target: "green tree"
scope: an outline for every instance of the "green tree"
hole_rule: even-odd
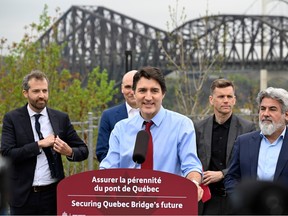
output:
[[[61,110],[70,114],[71,119],[81,121],[85,121],[87,117],[87,112],[93,111],[96,115],[100,115],[102,110],[107,107],[107,103],[112,100],[113,95],[117,93],[117,89],[113,89],[114,87],[115,81],[108,81],[108,74],[106,70],[100,72],[100,68],[98,67],[89,73],[88,78],[88,85],[84,88],[81,87],[81,83],[79,79],[72,78],[70,73],[66,70],[62,71],[58,84],[58,88],[55,88],[55,91],[52,90],[54,95],[49,103],[50,105],[57,109]]]
[[[118,91],[114,87],[115,81],[108,81],[108,74],[106,70],[100,71],[99,67],[91,71],[88,77],[88,83],[86,87],[81,87],[83,81],[77,72],[72,74],[66,69],[59,71],[61,64],[61,55],[62,47],[55,42],[51,42],[46,46],[42,48],[36,39],[41,35],[50,27],[53,20],[48,15],[48,8],[46,4],[40,18],[39,24],[32,23],[27,29],[30,29],[30,34],[25,34],[22,40],[18,43],[13,43],[11,47],[8,47],[9,53],[5,56],[1,56],[0,67],[0,84],[1,88],[0,95],[0,116],[11,110],[24,104],[26,100],[22,95],[22,80],[25,75],[33,70],[37,69],[46,73],[50,81],[49,90],[49,106],[63,111],[68,113],[73,121],[84,121],[87,117],[87,112],[92,111],[99,116],[101,111],[107,107],[107,103],[111,101],[113,97]],[[4,49],[7,39],[1,39],[0,50]]]

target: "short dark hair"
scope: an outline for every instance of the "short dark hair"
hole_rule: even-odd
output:
[[[212,95],[216,87],[217,88],[225,88],[230,86],[234,89],[233,90],[235,94],[235,87],[233,82],[229,80],[221,78],[219,79],[217,79],[213,81],[210,87],[210,94]]]
[[[48,78],[45,73],[39,70],[34,70],[32,71],[23,78],[22,85],[23,90],[28,91],[30,87],[28,83],[30,80],[34,78],[38,80],[42,80],[46,79],[49,85],[49,81]]]
[[[155,80],[160,84],[161,88],[163,94],[166,93],[166,89],[165,78],[162,72],[159,68],[155,67],[147,66],[139,69],[137,73],[136,72],[133,78],[133,87],[132,87],[135,92],[137,84],[141,77],[146,77],[144,78],[151,80],[149,79],[153,79]]]

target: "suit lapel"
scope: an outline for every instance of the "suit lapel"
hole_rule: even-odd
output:
[[[128,115],[126,105],[124,102],[115,113],[114,117],[116,121],[117,122],[123,119],[128,118]]]
[[[60,129],[59,126],[59,122],[57,117],[53,111],[49,108],[47,106],[47,111],[50,121],[54,134],[57,134],[55,135],[59,134]]]
[[[249,154],[249,160],[251,165],[250,168],[251,177],[254,179],[257,179],[257,170],[258,164],[259,152],[261,140],[260,131],[257,132],[259,133],[255,133],[252,137],[252,139],[249,139],[247,145],[248,146],[244,145],[246,146],[248,151],[247,154]]]
[[[61,154],[54,151],[52,147],[51,148],[52,154],[54,158],[55,162],[55,173],[56,177],[60,179],[64,178],[64,172],[62,163],[61,158]],[[49,118],[53,131],[55,135],[59,135],[60,132],[59,117],[58,115],[58,119],[56,113],[51,109],[47,107],[46,106]]]
[[[226,163],[227,165],[231,154],[234,143],[238,133],[237,122],[237,118],[233,115],[232,114],[232,119],[231,119],[229,132],[228,137],[227,143],[226,156]]]
[[[287,163],[288,157],[287,155],[288,151],[288,134],[287,129],[286,127],[285,137],[284,137],[282,145],[278,159],[276,168],[274,178],[274,180],[277,180],[282,172],[283,169]]]
[[[211,158],[211,150],[212,140],[213,124],[213,116],[210,116],[207,122],[206,122],[208,130],[207,131],[207,135],[204,136],[204,143],[207,155],[206,160],[207,168],[208,168]],[[204,127],[205,129],[205,126]]]
[[[34,136],[32,128],[31,123],[30,117],[27,109],[27,105],[26,105],[20,109],[22,109],[21,113],[20,111],[19,121],[19,125],[21,125],[21,126],[25,132],[25,133],[31,141],[32,143],[34,140]]]

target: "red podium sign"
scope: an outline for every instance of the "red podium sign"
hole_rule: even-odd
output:
[[[197,189],[194,183],[183,177],[164,172],[150,170],[128,169],[107,169],[105,170],[89,171],[70,176],[64,179],[58,184],[57,193],[57,211],[58,215],[198,215]]]

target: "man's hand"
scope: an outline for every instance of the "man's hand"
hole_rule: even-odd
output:
[[[53,136],[52,134],[48,136],[43,139],[38,141],[38,146],[42,148],[45,147],[53,146],[55,141],[55,139],[54,134]]]
[[[195,171],[193,171],[189,173],[188,174],[186,177],[187,178],[193,182],[197,187],[198,196],[198,200],[199,202],[202,198],[203,194],[203,190],[199,185],[201,181],[202,176],[200,175],[202,174]]]
[[[73,153],[72,149],[69,145],[59,138],[59,136],[56,136],[54,143],[53,150],[61,154],[66,156],[71,157]]]
[[[204,171],[203,176],[203,182],[201,182],[205,185],[207,185],[213,183],[218,182],[224,178],[224,176],[222,172],[223,171]]]
[[[195,180],[191,180],[197,187],[198,201],[198,202],[202,199],[204,191],[199,185],[199,183]]]

